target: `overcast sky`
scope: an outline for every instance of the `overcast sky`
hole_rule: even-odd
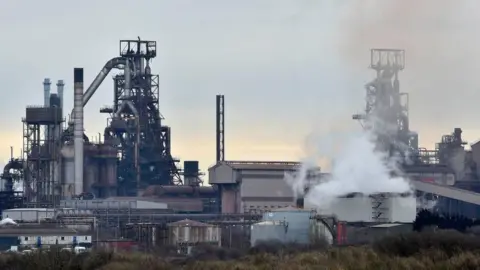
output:
[[[215,143],[215,94],[224,94],[226,101],[226,159],[247,160],[296,160],[304,154],[304,140],[310,133],[325,134],[340,128],[359,128],[349,116],[364,109],[364,86],[375,74],[368,70],[369,49],[373,47],[393,47],[407,49],[407,65],[400,77],[402,91],[410,93],[411,108],[410,113],[412,128],[420,133],[421,144],[431,147],[443,134],[451,132],[454,127],[462,127],[469,142],[480,138],[479,106],[480,84],[477,72],[480,68],[480,36],[477,30],[480,20],[480,2],[473,0],[307,0],[161,0],[43,1],[1,0],[0,5],[0,76],[2,96],[0,111],[0,160],[8,160],[11,144],[19,153],[22,142],[22,121],[26,105],[40,105],[43,101],[43,78],[65,79],[65,106],[70,112],[73,102],[72,80],[74,67],[84,67],[87,86],[108,60],[118,55],[119,39],[145,39],[158,41],[158,55],[152,64],[152,71],[160,75],[161,111],[172,128],[174,155],[182,159],[199,160],[203,170],[214,163]],[[91,136],[103,131],[106,121],[98,112],[100,107],[112,104],[113,92],[112,81],[109,76],[86,107],[86,131]]]

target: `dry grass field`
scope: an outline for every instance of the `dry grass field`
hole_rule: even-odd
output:
[[[368,246],[344,247],[327,248],[321,245],[307,247],[294,245],[285,246],[277,243],[268,243],[247,251],[242,251],[199,247],[190,258],[176,258],[165,253],[151,254],[116,254],[105,252],[94,252],[77,255],[58,251],[40,252],[25,255],[7,254],[0,255],[0,269],[5,270],[10,269],[23,270],[32,269],[36,270],[85,269],[123,270],[132,269],[150,270],[169,269],[243,269],[247,270],[256,269],[294,270],[299,269],[348,269],[357,270],[364,269],[385,270],[406,269],[480,269],[480,237],[460,233],[452,231],[441,231],[434,233],[413,233],[406,235],[386,238]]]

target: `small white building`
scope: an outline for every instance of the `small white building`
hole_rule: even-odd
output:
[[[27,236],[19,236],[19,240],[20,246],[37,246],[41,245],[42,246],[59,245],[63,246],[80,245],[86,245],[88,246],[92,244],[92,235],[29,235]]]
[[[30,247],[40,246],[47,247],[51,245],[70,246],[74,245],[91,246],[92,242],[92,235],[88,232],[78,232],[77,230],[63,227],[58,227],[54,224],[33,224],[20,224],[17,226],[8,226],[0,227],[0,239],[18,239],[16,244],[21,246]]]

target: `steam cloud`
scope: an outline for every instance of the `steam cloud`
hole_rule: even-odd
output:
[[[318,166],[315,161],[320,155],[308,157],[295,175],[286,175],[286,181],[292,188],[297,196],[305,196],[305,202],[317,208],[322,208],[327,207],[335,200],[339,197],[352,193],[361,193],[366,196],[381,193],[407,193],[411,191],[411,187],[409,181],[401,176],[400,168],[398,168],[399,160],[395,157],[391,157],[385,152],[383,152],[376,147],[376,136],[372,132],[362,131],[364,132],[345,134],[337,137],[345,142],[340,149],[333,157],[333,162],[330,174],[319,177],[309,177],[309,173]],[[318,153],[331,152],[331,141],[318,142]],[[306,194],[304,194],[304,186],[311,186]]]
[[[340,58],[350,67],[367,72],[368,53],[371,48],[397,48],[406,50],[406,72],[401,74],[402,91],[410,93],[413,100],[411,114],[415,116],[414,121],[418,124],[431,125],[430,119],[440,114],[444,115],[448,113],[442,120],[443,126],[436,126],[420,132],[427,137],[438,136],[438,129],[450,129],[458,120],[457,115],[462,112],[469,101],[457,97],[461,95],[472,97],[478,86],[477,82],[469,78],[476,78],[476,71],[480,66],[480,54],[477,49],[480,45],[480,37],[477,33],[476,26],[480,21],[480,2],[470,0],[452,1],[424,0],[420,1],[406,0],[365,0],[363,1],[340,1],[332,7],[341,10],[339,33],[337,40]],[[401,177],[392,177],[390,172],[399,170],[397,160],[376,149],[374,143],[375,135],[369,132],[359,134],[353,134],[338,136],[342,142],[340,152],[332,153],[331,148],[332,142],[322,136],[318,136],[302,166],[295,176],[287,174],[286,179],[298,196],[305,195],[306,202],[319,207],[326,206],[338,197],[353,192],[359,192],[367,195],[380,192],[403,193],[411,190],[408,180]],[[303,194],[307,179],[308,171],[316,166],[320,156],[333,159],[331,174],[318,183],[314,183],[307,194]],[[429,102],[434,94],[436,102]]]

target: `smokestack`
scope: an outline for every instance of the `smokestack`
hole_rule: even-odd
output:
[[[45,78],[43,82],[44,90],[44,105],[45,107],[49,107],[50,106],[50,102],[51,82],[49,78]],[[44,132],[44,136],[46,140],[49,136],[49,131],[47,128]]]
[[[43,82],[44,90],[44,105],[45,107],[49,107],[50,103],[49,104],[50,97],[51,87],[50,89],[51,82],[49,78],[45,78]]]
[[[75,185],[74,194],[79,196],[83,191],[83,163],[84,159],[83,136],[83,130],[84,132],[83,123],[84,119],[83,112],[83,95],[84,89],[83,80],[83,68],[74,68],[74,115],[73,117],[74,125],[74,181]]]
[[[64,85],[65,85],[63,80],[58,80],[56,85],[57,87],[57,93],[60,100],[60,108],[62,108],[62,113],[63,111],[63,103],[64,89]]]

